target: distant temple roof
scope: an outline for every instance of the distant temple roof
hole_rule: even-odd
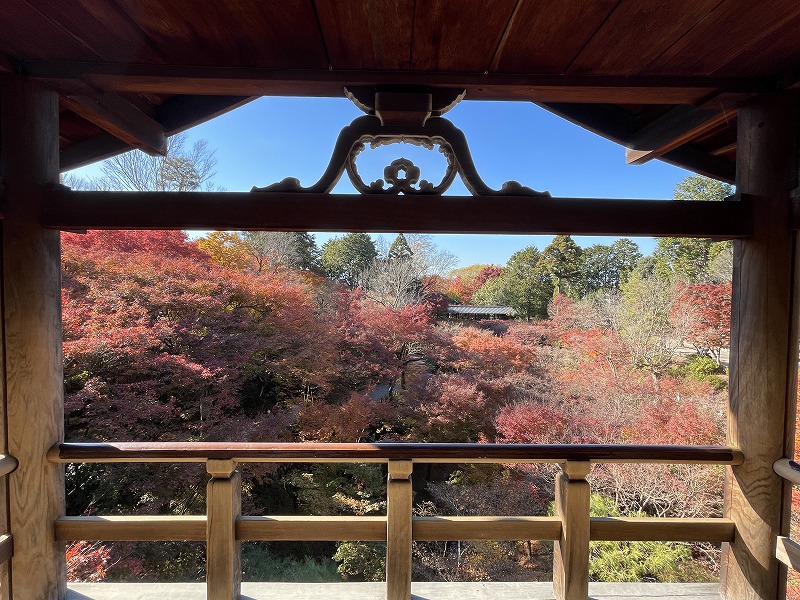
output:
[[[447,308],[448,315],[453,316],[463,316],[469,318],[512,318],[517,315],[517,311],[513,308],[509,306],[483,306],[461,305],[452,305]]]

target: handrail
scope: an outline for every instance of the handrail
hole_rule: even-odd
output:
[[[152,540],[205,540],[207,595],[208,600],[232,600],[240,595],[239,543],[246,540],[386,540],[387,600],[411,600],[412,542],[459,539],[496,540],[516,538],[554,540],[554,590],[558,600],[570,600],[588,597],[589,540],[732,541],[736,533],[732,519],[666,519],[642,517],[590,518],[588,476],[592,463],[653,463],[739,465],[745,460],[740,449],[721,446],[685,446],[581,444],[572,445],[380,443],[367,444],[204,442],[110,442],[102,443],[62,443],[51,448],[47,458],[53,462],[154,462],[204,462],[209,476],[206,515],[177,517],[122,516],[60,517],[55,521],[55,539]],[[343,516],[313,517],[241,516],[241,475],[237,467],[242,462],[388,463],[387,512],[385,517]],[[414,517],[411,478],[415,463],[561,463],[561,474],[556,476],[556,516],[476,517]]]
[[[800,485],[800,464],[799,464],[793,460],[787,458],[783,458],[776,461],[773,465],[773,470],[780,476],[793,484]]]
[[[0,454],[0,476],[8,475],[16,470],[19,464],[17,459],[10,455],[4,454]]]
[[[411,460],[418,463],[563,463],[569,461],[588,461],[592,463],[651,463],[740,465],[745,460],[740,450],[731,447],[712,446],[569,444],[365,443],[256,443],[234,442],[129,442],[71,443],[55,445],[48,453],[48,459],[53,462],[204,462],[209,459],[229,459],[239,462],[371,462],[385,463],[396,460]]]

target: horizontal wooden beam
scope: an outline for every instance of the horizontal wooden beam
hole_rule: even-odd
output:
[[[60,101],[63,106],[94,124],[120,140],[149,154],[166,155],[167,143],[164,126],[145,114],[138,108],[115,93],[106,92],[97,96],[81,95],[70,96],[62,95]]]
[[[178,94],[212,94],[319,96],[343,96],[343,86],[402,85],[425,85],[468,89],[467,97],[473,99],[529,100],[543,102],[568,102],[662,104],[690,104],[715,93],[756,93],[776,91],[779,81],[775,78],[676,77],[668,76],[623,76],[433,72],[405,70],[364,71],[312,70],[282,70],[257,68],[73,62],[21,61],[18,66],[21,74],[45,80],[81,79],[105,90],[138,93]]]
[[[800,570],[800,544],[784,536],[779,536],[777,539],[775,555],[782,563],[795,570]]]
[[[736,526],[732,520],[721,518],[661,518],[639,517],[593,517],[590,521],[590,539],[598,541],[647,541],[728,542],[733,541]]]
[[[15,457],[8,455],[4,454],[0,454],[0,476],[7,475],[13,472],[17,469],[18,465],[18,461]]]
[[[635,133],[628,144],[626,155],[626,163],[638,165],[659,157],[691,141],[735,117],[735,113],[730,113],[707,109],[698,109],[692,106],[679,106],[660,118],[646,125]]]
[[[240,516],[236,523],[236,539],[244,541],[385,541],[387,534],[387,522],[385,516],[366,517],[362,516]]]
[[[55,535],[57,540],[66,541],[78,540],[95,541],[206,541],[207,516],[70,516],[57,518],[55,524]]]
[[[10,534],[4,534],[0,536],[0,565],[12,558],[13,554],[13,536]]]
[[[204,462],[209,459],[232,459],[238,462],[374,462],[383,463],[393,460],[411,460],[422,463],[560,463],[568,461],[589,461],[596,463],[735,464],[742,464],[743,458],[741,452],[734,448],[719,446],[631,445],[597,444],[480,444],[458,443],[261,443],[239,442],[108,442],[88,443],[70,442],[57,445],[49,450],[47,457],[52,462]]]
[[[156,192],[88,192],[54,188],[46,191],[42,219],[43,226],[64,230],[105,229],[194,229],[300,231],[339,231],[511,234],[637,235],[728,239],[746,237],[751,233],[751,205],[746,202],[696,202],[507,196],[488,197],[356,195],[226,192],[204,193]]]
[[[503,516],[435,516],[433,517],[414,517],[412,521],[413,540],[418,541],[479,540],[558,540],[561,533],[561,517]]]

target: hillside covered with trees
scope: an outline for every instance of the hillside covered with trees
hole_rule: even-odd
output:
[[[93,232],[63,235],[63,308],[67,440],[201,440],[353,442],[392,441],[567,443],[573,442],[715,444],[724,441],[725,374],[720,365],[730,326],[729,244],[697,240],[661,240],[653,256],[643,257],[630,239],[580,249],[569,236],[558,236],[542,251],[530,246],[514,254],[505,266],[481,265],[452,271],[453,259],[426,236],[400,235],[385,249],[366,234],[346,234],[319,247],[307,233],[214,232],[193,242],[182,232]],[[252,514],[379,514],[385,509],[384,474],[379,466],[311,465],[262,465],[245,469],[245,510]],[[95,465],[68,465],[68,514],[188,514],[204,512],[205,472],[192,466]],[[415,476],[415,510],[420,514],[548,514],[553,497],[553,467],[432,466]],[[595,515],[713,516],[721,513],[723,471],[720,467],[596,466],[591,475]],[[415,578],[434,580],[548,579],[553,548],[548,543],[506,542],[415,544]],[[246,545],[244,565],[246,578],[382,578],[382,549],[373,543]],[[203,576],[202,546],[167,544],[71,545],[69,549],[73,578],[189,580]],[[716,551],[708,545],[596,543],[591,576],[604,580],[703,580],[714,576]],[[438,322],[435,317],[448,302],[510,304],[524,317],[516,321]],[[697,351],[688,358],[677,351],[688,344]]]

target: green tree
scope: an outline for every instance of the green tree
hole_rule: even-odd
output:
[[[504,284],[504,294],[507,304],[513,307],[521,317],[529,320],[546,318],[548,305],[554,293],[554,284],[547,267],[543,262],[541,252],[532,245],[517,252],[510,257],[503,275]]]
[[[404,235],[400,232],[391,245],[387,257],[388,261],[406,260],[411,258],[414,253],[408,243]]]
[[[542,269],[551,277],[555,291],[560,292],[567,296],[575,298],[580,297],[579,280],[582,270],[582,250],[569,235],[557,235],[553,240],[542,252],[539,261]]]
[[[350,288],[354,288],[358,285],[359,277],[372,263],[378,255],[374,241],[367,233],[350,233],[341,237],[333,238],[323,245],[321,251],[321,260],[322,266],[328,276],[341,281]]]
[[[597,293],[617,290],[627,281],[642,257],[637,244],[628,238],[622,238],[609,245],[596,244],[583,250],[582,256],[583,268],[581,286],[583,296],[589,296]]]
[[[710,239],[698,238],[661,238],[653,254],[653,273],[662,278],[677,279],[688,282],[702,282],[712,279],[719,279],[719,274],[712,277],[709,273],[710,265],[715,257],[730,247],[730,242],[714,242]],[[674,195],[675,200],[692,201],[722,201],[734,191],[731,185],[702,176],[690,176],[678,183]]]

